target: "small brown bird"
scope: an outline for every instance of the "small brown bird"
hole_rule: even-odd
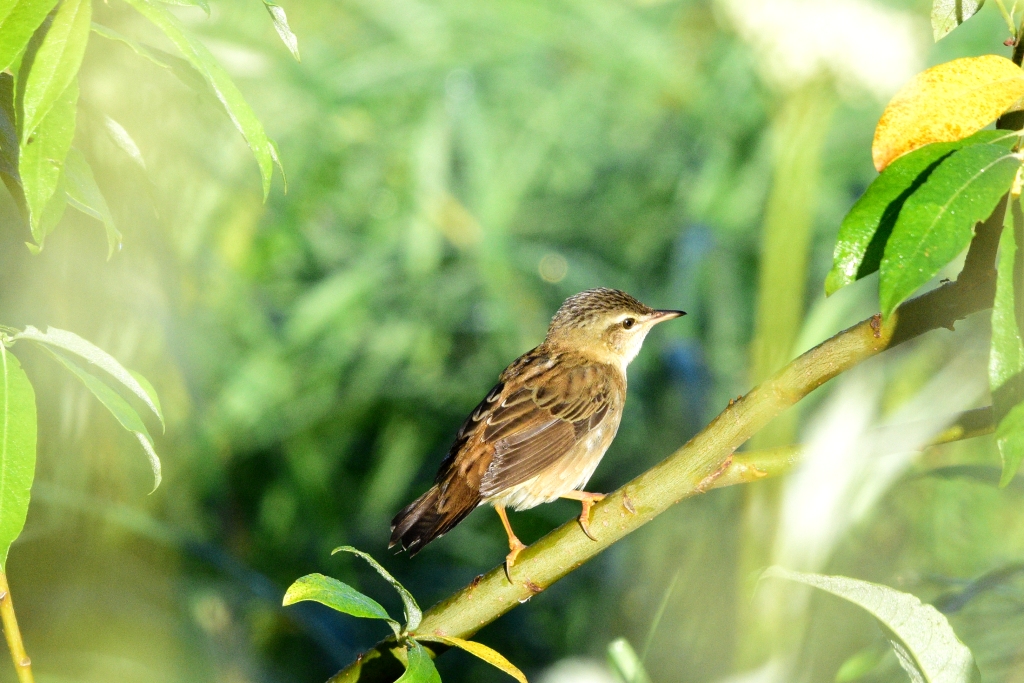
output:
[[[655,324],[686,314],[681,311],[652,309],[622,291],[598,287],[567,298],[552,319],[544,342],[515,361],[500,375],[498,383],[463,424],[429,491],[398,512],[391,525],[390,548],[399,543],[412,555],[454,527],[479,505],[489,502],[495,508],[508,535],[510,550],[505,563],[509,575],[519,552],[525,548],[513,532],[504,509],[509,506],[519,511],[561,498],[580,500],[583,507],[579,522],[584,532],[593,539],[589,526],[590,507],[605,494],[582,492],[615,436],[626,397],[626,367],[636,357],[646,336]]]

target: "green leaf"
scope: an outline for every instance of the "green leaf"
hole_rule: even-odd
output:
[[[920,188],[939,164],[954,151],[974,144],[991,143],[1011,148],[1021,139],[1017,134],[1004,131],[985,130],[959,141],[930,144],[896,159],[876,178],[847,214],[840,227],[835,248],[833,266],[825,281],[826,295],[830,295],[842,287],[877,271],[886,245],[903,205],[912,194]]]
[[[316,573],[304,576],[297,580],[286,590],[282,605],[287,606],[302,601],[316,601],[337,611],[361,618],[379,619],[388,621],[397,637],[400,630],[399,624],[391,618],[387,612],[379,603],[348,585],[333,578]]]
[[[108,134],[113,142],[144,171],[146,167],[145,161],[137,144],[125,128],[118,122],[109,116],[104,115],[104,124]]]
[[[171,69],[172,67],[164,57],[162,51],[144,45],[110,28],[94,22],[91,25],[91,30],[102,37],[115,42],[119,42],[127,46],[140,56],[165,69]]]
[[[32,235],[37,245],[42,247],[47,233],[56,225],[55,221],[43,221],[48,210],[52,219],[53,210],[47,207],[55,197],[60,186],[64,166],[74,135],[79,90],[76,80],[71,82],[60,98],[54,103],[36,129],[22,144],[20,152],[19,169]],[[57,201],[64,202],[64,197],[56,197]]]
[[[607,652],[608,662],[624,683],[650,683],[650,679],[640,659],[631,645],[625,638],[618,638],[609,644]]]
[[[479,658],[511,676],[521,683],[528,683],[526,677],[521,671],[502,655],[490,647],[477,642],[454,637],[439,635],[415,635],[416,640],[423,642],[437,642],[461,649]],[[639,678],[636,683],[641,683]]]
[[[0,72],[8,69],[22,52],[33,34],[56,4],[56,0],[0,0]]]
[[[1011,409],[999,423],[995,435],[1003,466],[1000,482],[1001,487],[1006,486],[1012,480],[1024,458],[1024,401]]]
[[[984,5],[984,0],[934,0],[931,16],[934,41],[938,41],[976,13]]]
[[[150,399],[163,428],[165,430],[162,408],[158,395],[151,383],[140,373],[129,369],[128,371],[131,375],[138,383],[146,393]]]
[[[426,649],[414,640],[409,640],[406,652],[407,654],[406,670],[396,683],[441,683],[440,677]]]
[[[115,390],[68,358],[63,354],[43,345],[45,350],[77,377],[109,411],[124,428],[136,436],[147,455],[154,475],[154,491],[159,487],[162,478],[160,461],[155,451],[154,443],[138,413]]]
[[[22,96],[21,113],[22,117],[21,140],[23,144],[34,134],[50,110],[76,79],[88,39],[91,17],[91,0],[63,0],[59,6],[51,24],[32,60],[29,72],[25,80]]]
[[[222,104],[234,124],[246,140],[256,159],[261,173],[264,200],[269,194],[273,165],[273,154],[270,141],[258,119],[228,75],[216,61],[204,45],[187,32],[177,18],[151,0],[126,0],[139,12],[161,29],[187,60],[198,70]]]
[[[267,0],[263,0],[265,6],[272,19],[276,31],[297,62],[301,60],[298,47],[297,38],[289,26],[285,12],[283,8]]]
[[[413,630],[418,627],[422,619],[422,611],[409,591],[373,558],[368,554],[350,546],[342,546],[334,549],[331,554],[333,555],[339,552],[347,552],[357,555],[366,561],[384,578],[392,585],[399,594],[403,602],[406,622],[405,631]]]
[[[108,259],[121,247],[122,237],[114,224],[111,212],[103,196],[96,183],[91,167],[81,153],[72,147],[68,154],[64,169],[68,199],[72,206],[86,214],[102,222],[105,228],[108,245]]]
[[[1008,191],[1021,164],[1017,155],[997,145],[982,144],[968,147],[953,153],[936,168],[921,187],[906,200],[886,245],[880,267],[880,302],[883,315],[888,317],[897,305],[926,283],[968,246],[973,235],[974,226],[990,215],[1003,195]]]
[[[790,571],[777,566],[766,569],[761,578],[780,578],[805,584],[830,593],[857,605],[873,615],[892,636],[891,642],[902,665],[913,680],[931,683],[965,683],[978,680],[979,675],[970,651],[956,636],[945,617],[932,606],[923,604],[916,596],[900,592],[886,586],[841,576],[830,576]]]
[[[11,545],[21,533],[26,519],[35,467],[37,430],[36,408],[33,388],[16,358],[0,343],[0,571],[6,571],[6,562]]]
[[[210,14],[210,8],[206,0],[159,0],[165,4],[179,6],[198,7],[202,9],[208,17]]]
[[[108,353],[77,335],[71,332],[52,327],[48,327],[45,333],[30,325],[12,338],[15,340],[24,339],[72,353],[80,357],[109,374],[124,386],[150,408],[163,425],[163,416],[159,406],[150,396],[151,388],[147,391],[130,372]]]
[[[997,436],[997,443],[1003,463],[1000,485],[1005,486],[1010,482],[1019,467],[1024,450],[1021,438],[1014,434],[1010,423],[1004,420],[1015,406],[1024,401],[1024,344],[1021,339],[1024,327],[1024,251],[1017,246],[1024,242],[1024,212],[1019,201],[1012,201],[1000,239],[996,291],[991,320],[992,331],[989,364],[989,379],[993,402],[994,417],[997,424],[1006,424],[1002,437]]]

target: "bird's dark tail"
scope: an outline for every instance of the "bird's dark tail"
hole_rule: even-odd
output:
[[[424,494],[401,510],[392,521],[389,548],[399,544],[413,556],[428,543],[446,533],[465,518],[479,503],[479,495],[446,495],[443,501],[439,485],[434,485]]]

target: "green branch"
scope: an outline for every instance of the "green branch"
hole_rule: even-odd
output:
[[[591,528],[598,540],[590,540],[572,519],[521,552],[509,581],[500,565],[427,611],[415,633],[467,638],[502,615],[531,598],[680,501],[717,486],[741,483],[785,472],[799,456],[795,448],[733,456],[736,450],[777,416],[829,380],[885,350],[937,328],[952,329],[956,321],[992,305],[995,282],[994,254],[1005,209],[1005,197],[991,217],[978,227],[961,277],[900,306],[885,323],[878,314],[832,337],[796,359],[746,395],[734,401],[706,427],[672,455],[611,494],[593,507]],[[394,643],[385,640],[334,676],[329,683],[395,681],[405,669],[393,653]]]

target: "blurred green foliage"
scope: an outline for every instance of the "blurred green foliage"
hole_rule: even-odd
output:
[[[57,368],[28,352],[21,358],[39,397],[40,455],[27,526],[8,563],[26,642],[40,681],[322,681],[388,631],[311,605],[280,608],[285,586],[315,571],[340,578],[399,613],[396,598],[370,568],[329,550],[346,543],[372,553],[427,606],[502,560],[505,541],[495,514],[478,513],[412,560],[384,552],[392,513],[426,487],[458,426],[508,362],[541,340],[548,318],[566,295],[597,285],[623,288],[651,305],[687,309],[685,322],[656,331],[630,370],[630,394],[619,435],[592,482],[593,490],[610,490],[657,462],[751,385],[750,345],[758,293],[761,229],[777,159],[772,130],[790,94],[765,76],[763,48],[741,37],[723,3],[698,0],[432,0],[302,0],[283,5],[303,56],[297,64],[264,14],[239,0],[214,0],[209,20],[198,7],[172,8],[226,68],[279,146],[289,191],[275,184],[265,205],[253,157],[213,96],[189,72],[161,68],[120,43],[93,35],[84,58],[76,145],[89,161],[123,238],[123,249],[108,262],[102,223],[71,211],[35,257],[22,244],[30,237],[12,200],[0,198],[0,307],[4,325],[53,325],[76,332],[146,374],[161,395],[168,433],[155,439],[164,464],[164,484],[147,498],[151,480],[133,439]],[[564,656],[596,657],[617,637],[650,644],[644,664],[653,681],[711,681],[737,672],[753,583],[740,562],[749,544],[771,544],[743,522],[752,514],[740,490],[721,490],[687,502],[479,634],[532,678]],[[984,591],[970,581],[1024,558],[1022,484],[997,489],[999,459],[989,438],[930,450],[837,541],[825,570],[891,585],[929,600],[967,595],[950,619],[989,682],[1024,677],[1024,577],[1013,571]],[[840,220],[873,177],[869,140],[884,101],[826,78],[821,86],[834,105],[815,174],[804,290],[788,286],[804,314],[793,354],[874,311],[876,278],[866,279],[825,302],[822,287]],[[878,651],[865,680],[896,680],[902,675],[871,619],[828,597],[814,597],[799,660],[810,680],[830,680],[850,657]],[[986,323],[970,320],[956,336],[937,331],[900,355],[898,365],[871,363],[889,413],[916,394],[943,362],[963,348],[985,348]],[[995,51],[1005,35],[999,15],[990,7],[936,46],[925,61]],[[173,48],[129,6],[95,3],[93,21],[171,52]],[[502,681],[503,673],[454,652],[437,662],[444,681]],[[526,543],[575,513],[561,501],[513,517]],[[908,1],[900,9],[927,35],[928,4]],[[107,116],[131,135],[145,166],[126,152]],[[648,632],[662,602],[667,606],[656,631]],[[827,399],[814,395],[804,417]]]

